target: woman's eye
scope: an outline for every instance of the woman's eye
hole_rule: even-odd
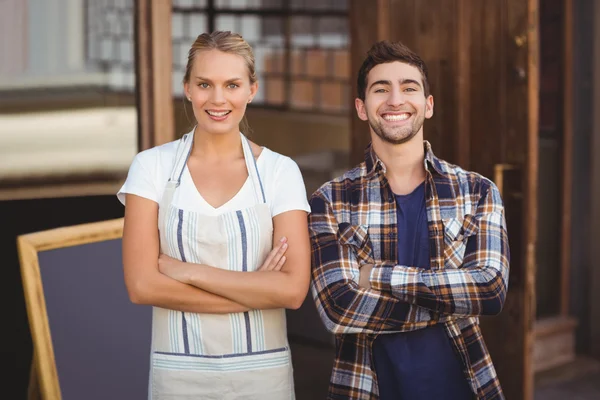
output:
[[[230,89],[234,89],[238,87],[238,85],[233,83],[232,83],[228,85],[229,90]]]
[[[208,88],[210,86],[206,83],[199,83],[198,86],[204,89]]]

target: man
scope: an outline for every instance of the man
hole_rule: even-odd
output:
[[[457,167],[435,157],[428,142],[423,140],[423,122],[433,116],[434,101],[429,92],[426,66],[419,56],[402,44],[384,41],[375,44],[370,50],[358,74],[358,97],[355,101],[358,117],[369,124],[371,141],[365,152],[365,161],[342,176],[325,184],[312,195],[309,222],[313,254],[312,291],[320,316],[328,330],[335,334],[336,356],[328,399],[504,399],[503,394],[478,324],[478,315],[497,315],[502,309],[508,284],[509,252],[502,199],[496,187],[489,179]]]

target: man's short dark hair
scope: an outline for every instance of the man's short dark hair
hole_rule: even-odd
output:
[[[429,96],[430,92],[427,67],[423,60],[417,54],[411,50],[401,42],[392,42],[386,40],[375,43],[367,53],[367,56],[360,68],[357,81],[358,94],[358,98],[364,101],[366,96],[367,76],[371,69],[377,65],[397,61],[405,63],[415,67],[421,72],[425,97]]]

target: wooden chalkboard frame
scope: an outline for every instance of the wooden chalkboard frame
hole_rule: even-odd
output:
[[[123,218],[111,220],[76,225],[21,235],[17,236],[17,242],[24,294],[32,339],[34,351],[28,398],[37,398],[39,393],[45,399],[61,399],[61,393],[44,294],[40,269],[38,253],[42,251],[51,250],[123,238]]]

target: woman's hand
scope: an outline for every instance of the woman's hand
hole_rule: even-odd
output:
[[[287,237],[282,237],[278,243],[271,251],[264,262],[256,271],[280,271],[283,266],[284,266],[286,259],[285,253],[288,247],[287,241]]]
[[[193,272],[197,270],[197,265],[183,262],[179,260],[175,259],[164,254],[160,254],[158,260],[158,267],[160,272],[165,275],[180,282],[189,284],[191,281]]]

